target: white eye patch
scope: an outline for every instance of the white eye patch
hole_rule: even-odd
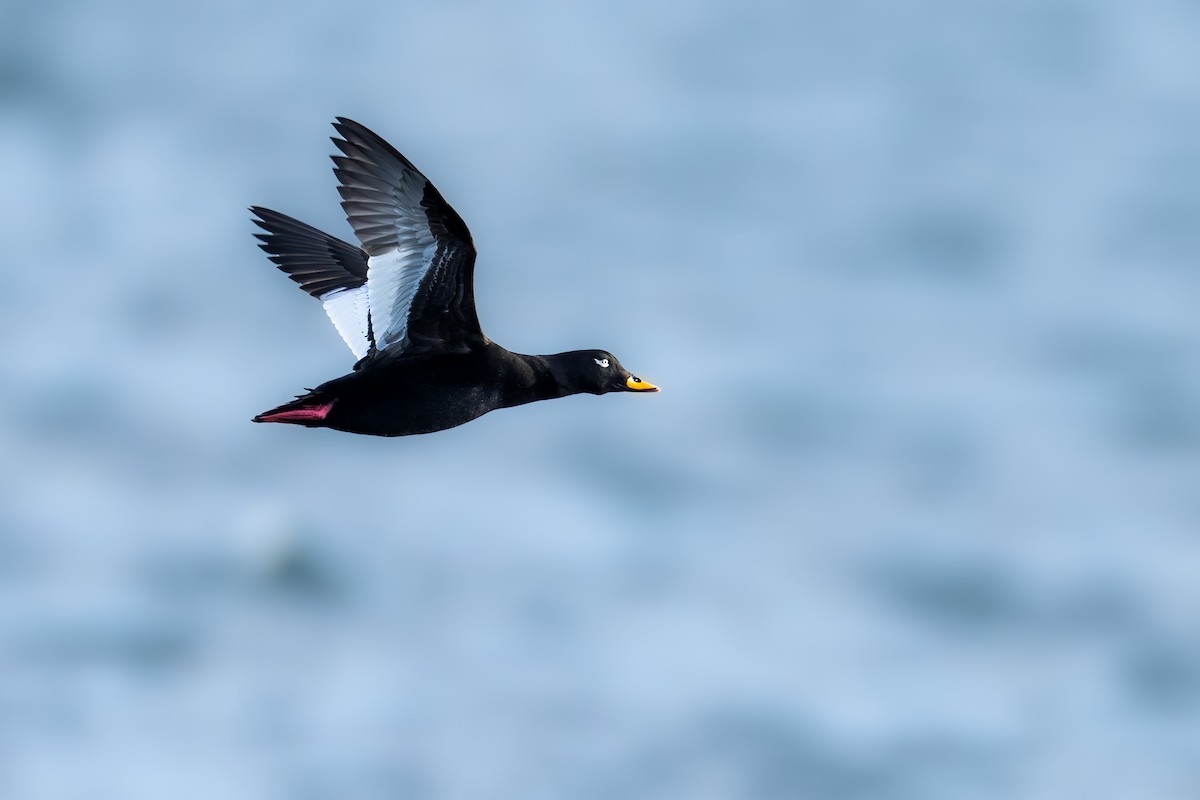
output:
[[[609,368],[610,363],[608,358],[598,358],[594,359],[595,363],[602,368]]]

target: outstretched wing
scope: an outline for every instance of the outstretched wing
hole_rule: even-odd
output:
[[[344,211],[368,257],[366,288],[376,349],[393,354],[466,350],[488,341],[479,327],[473,296],[473,272],[475,251],[468,228],[456,212],[447,204],[433,185],[402,155],[381,138],[358,123],[339,117],[334,126],[341,137],[332,139],[343,155],[333,157]]]
[[[356,357],[360,359],[370,352],[372,345],[367,284],[368,272],[368,256],[362,250],[284,214],[260,207],[251,207],[255,223],[266,232],[254,234],[260,241],[259,245],[276,265],[309,294],[321,300],[328,316]]]

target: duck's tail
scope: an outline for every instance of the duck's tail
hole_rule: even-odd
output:
[[[253,422],[272,422],[296,424],[312,427],[323,427],[335,401],[319,392],[310,391],[309,393],[299,396],[294,400],[253,417]]]

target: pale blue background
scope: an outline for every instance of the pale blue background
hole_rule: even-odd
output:
[[[27,800],[466,798],[928,800],[1199,797],[1200,781],[1200,9],[1195,2],[1088,0],[604,3],[43,1],[0,5],[0,453],[0,797]],[[320,311],[254,248],[246,206],[262,203],[348,237],[327,159],[332,117],[346,114],[379,131],[424,169],[471,226],[480,252],[477,287],[484,330],[509,348],[533,353],[602,345],[666,391],[656,396],[580,397],[496,413],[452,432],[395,441],[249,423],[249,417],[349,368],[352,358]]]

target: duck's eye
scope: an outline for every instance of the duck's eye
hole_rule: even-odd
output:
[[[640,383],[642,382],[640,378],[636,376],[631,375],[631,379],[633,382]]]
[[[602,368],[609,368],[610,363],[608,358],[597,358],[593,361]]]

